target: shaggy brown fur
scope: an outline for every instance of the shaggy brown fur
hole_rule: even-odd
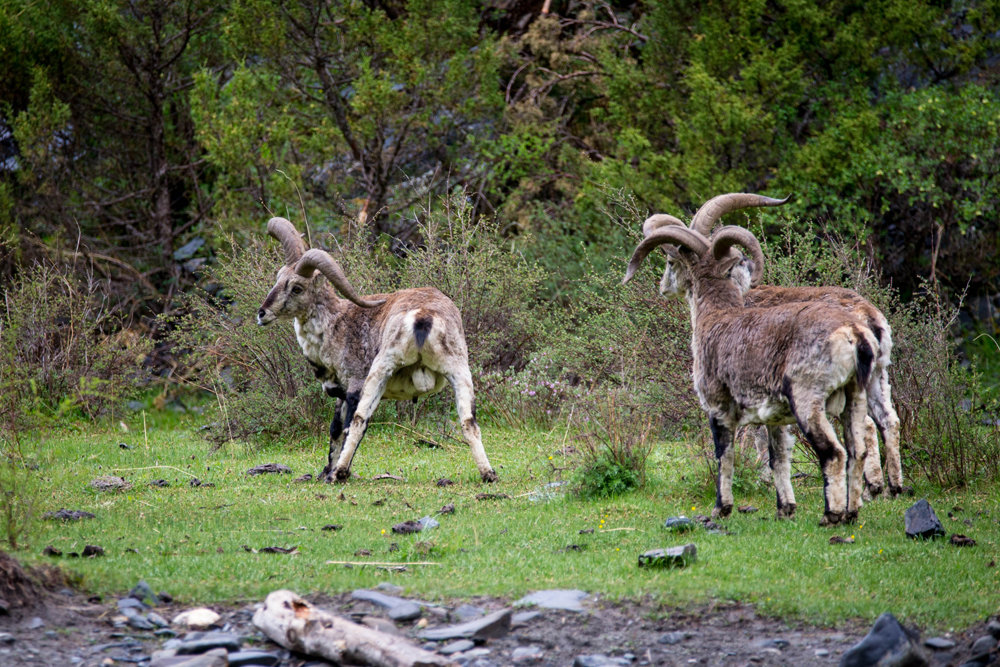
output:
[[[498,479],[482,447],[481,433],[475,417],[475,400],[461,315],[454,303],[436,288],[417,288],[359,298],[332,257],[319,249],[305,251],[298,234],[286,219],[271,219],[267,231],[281,241],[289,263],[278,271],[276,283],[258,311],[258,322],[262,327],[276,320],[292,320],[300,347],[328,394],[338,398],[331,427],[328,463],[318,477],[328,481],[348,479],[353,458],[373,413],[381,399],[409,400],[441,391],[449,382],[454,390],[461,428],[483,480],[492,482]],[[343,446],[338,458],[335,447],[343,436]]]

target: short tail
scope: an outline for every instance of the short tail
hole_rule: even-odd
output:
[[[870,330],[866,328],[861,328],[856,331],[858,338],[855,351],[856,370],[859,383],[864,387],[867,387],[871,379],[874,362],[879,349],[878,341]]]
[[[422,348],[431,330],[433,323],[432,316],[422,314],[415,318],[413,328],[418,350]]]

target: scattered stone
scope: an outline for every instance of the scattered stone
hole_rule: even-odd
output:
[[[656,549],[645,552],[638,557],[638,565],[641,567],[684,567],[692,563],[696,562],[697,554],[696,544],[691,543],[682,546],[664,549]]]
[[[145,602],[148,602],[154,606],[156,606],[159,602],[157,597],[150,587],[144,580],[140,580],[134,588],[129,592],[128,597]]]
[[[554,589],[540,591],[527,595],[516,602],[514,606],[534,605],[543,608],[573,611],[583,611],[582,602],[588,595],[585,591],[579,590]]]
[[[54,512],[46,512],[42,515],[44,519],[54,520],[73,521],[83,519],[91,519],[95,518],[95,514],[86,511],[70,510],[63,508]]]
[[[281,658],[275,654],[257,650],[246,650],[242,651],[232,652],[228,654],[228,667],[261,666],[272,666],[277,665],[281,662]]]
[[[440,523],[429,516],[429,515],[422,518],[418,521],[421,525],[423,530],[428,530],[436,528],[440,526]]]
[[[517,613],[512,616],[511,625],[512,628],[525,625],[532,620],[542,615],[541,612],[533,611],[528,612],[521,612]]]
[[[935,650],[947,650],[955,647],[957,642],[943,637],[933,637],[924,641],[924,645]]]
[[[0,643],[11,644],[15,642],[15,638],[12,634],[5,632],[0,632]]]
[[[486,613],[484,609],[470,605],[461,605],[449,614],[454,622],[466,622],[482,616]]]
[[[95,545],[85,545],[82,555],[84,557],[91,557],[91,558],[104,555],[105,551],[103,547]]]
[[[57,557],[62,556],[62,551],[51,545],[49,545],[44,548],[42,554],[48,556]]]
[[[302,483],[310,481],[314,478],[310,473],[306,473],[292,480],[293,482],[298,483]]]
[[[32,630],[40,629],[45,626],[45,622],[39,617],[32,617],[28,623],[27,629]]]
[[[850,544],[855,542],[855,539],[852,537],[845,538],[841,536],[835,535],[830,538],[829,543],[832,544]]]
[[[384,633],[395,635],[400,635],[399,630],[393,621],[386,619],[373,616],[366,616],[361,619],[361,623],[366,626]]]
[[[457,653],[466,651],[475,648],[475,643],[469,640],[461,639],[463,640],[457,640],[437,649],[437,652],[443,655],[451,655]]]
[[[578,533],[579,534],[592,534],[596,531],[595,530],[594,528],[589,528],[585,529],[581,529]]]
[[[949,541],[953,545],[958,547],[975,546],[977,542],[973,539],[961,534],[952,534]]]
[[[511,623],[511,609],[504,609],[475,620],[463,624],[426,630],[419,635],[423,639],[440,641],[450,639],[470,639],[474,640],[503,637],[509,632]]]
[[[738,512],[748,514],[755,513],[759,509],[751,505],[746,505],[738,507]]]
[[[573,667],[629,667],[632,662],[624,658],[611,657],[606,655],[595,654],[593,655],[581,655],[576,657],[573,663]]]
[[[791,644],[788,640],[781,638],[773,638],[775,639],[764,640],[756,643],[756,646],[761,649],[766,649],[770,648],[775,649],[782,650]]]
[[[468,659],[472,659],[481,658],[491,654],[491,650],[487,648],[477,648],[463,652],[463,657]]]
[[[219,632],[208,632],[204,633],[197,633],[192,637],[181,642],[176,648],[178,655],[196,655],[205,653],[213,649],[223,649],[227,651],[239,651],[241,644],[241,637],[235,634]]]
[[[524,662],[541,660],[544,654],[543,650],[537,646],[528,646],[524,647],[517,647],[512,651],[511,658],[513,662]]]
[[[482,501],[483,500],[499,500],[510,499],[510,495],[503,493],[480,493],[475,496],[476,500]]]
[[[690,633],[678,631],[673,631],[665,634],[658,639],[658,643],[669,645],[675,645],[680,643],[689,637]]]
[[[194,628],[206,628],[216,624],[222,618],[215,612],[206,608],[196,608],[181,613],[173,619],[172,624]]]
[[[404,588],[400,586],[393,584],[389,582],[381,582],[374,588],[377,590],[390,595],[398,595],[404,592]]]
[[[165,479],[158,479],[151,482],[150,481],[150,485],[158,487],[163,488],[169,487],[169,482]]]
[[[921,499],[905,511],[905,530],[907,537],[914,539],[918,538],[932,539],[946,534],[942,525],[926,499]]]
[[[437,513],[440,515],[449,514],[453,514],[455,511],[455,507],[453,503],[448,503],[441,508]]]
[[[406,621],[418,618],[421,614],[421,606],[412,601],[380,593],[376,591],[360,589],[352,593],[352,599],[371,602],[387,610],[387,615],[395,621]]]
[[[121,477],[115,476],[101,476],[90,481],[89,486],[99,491],[103,491],[114,492],[130,490],[133,486]]]
[[[407,621],[419,618],[421,614],[421,606],[415,603],[406,601],[404,603],[390,608],[386,613],[393,621]]]
[[[997,640],[988,635],[980,637],[973,643],[971,651],[972,659],[980,658],[987,655],[996,648]]]
[[[669,530],[677,532],[684,532],[694,528],[694,522],[682,515],[677,517],[671,517],[665,520],[664,527]]]
[[[10,605],[6,599],[0,598],[0,615],[10,615]]]
[[[992,636],[996,639],[1000,640],[1000,623],[996,620],[992,620],[994,621],[990,621],[986,627],[986,631]]]
[[[320,529],[323,531],[338,531],[343,529],[343,525],[337,524],[327,524]]]
[[[830,652],[826,649],[817,649],[813,652],[815,656],[821,658],[829,656]]]
[[[915,667],[922,667],[928,665],[928,660],[919,644],[919,636],[916,632],[903,627],[891,613],[883,613],[876,621],[869,633],[862,641],[843,654],[840,667],[874,667],[878,665],[904,665]]]
[[[156,627],[144,617],[134,609],[131,609],[132,614],[126,614],[128,618],[128,625],[139,630],[150,631],[156,629]]]
[[[439,478],[436,483],[438,487],[445,487],[453,485],[454,483],[453,481],[447,478]]]
[[[229,664],[226,655],[210,654],[194,656],[182,656],[164,657],[158,658],[149,663],[149,667],[228,667]]]
[[[701,514],[697,514],[692,516],[692,520],[698,523],[707,524],[712,520],[709,516]]]
[[[410,534],[419,532],[423,529],[423,525],[420,521],[410,520],[393,525],[391,529],[393,533],[402,534]]]
[[[292,473],[292,469],[285,465],[274,463],[268,463],[255,466],[247,471],[247,475],[254,476],[264,474],[278,473],[279,474],[288,473],[288,474]]]
[[[147,619],[155,626],[159,628],[165,628],[169,626],[169,622],[162,616],[155,612],[149,612],[147,615]]]
[[[177,636],[177,632],[171,629],[166,628],[154,631],[154,635],[161,638],[169,639],[173,638]]]
[[[169,604],[173,602],[173,598],[167,591],[161,591],[156,594],[162,602],[166,604]]]

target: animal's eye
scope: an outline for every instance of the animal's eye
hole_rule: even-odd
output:
[[[292,294],[296,295],[300,294],[305,290],[300,286],[296,285],[291,290]]]

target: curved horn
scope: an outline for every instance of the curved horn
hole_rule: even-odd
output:
[[[742,193],[731,193],[714,197],[700,207],[692,220],[690,228],[706,236],[710,234],[716,223],[723,215],[736,210],[752,207],[766,207],[783,205],[791,199],[791,194],[782,199],[776,199],[754,194]]]
[[[644,221],[642,229],[644,237],[647,237],[654,231],[665,226],[679,226],[686,227],[685,223],[673,216],[666,214],[654,214]]]
[[[733,245],[740,245],[750,253],[754,262],[754,268],[751,278],[751,286],[756,286],[762,277],[764,264],[764,256],[759,242],[749,230],[739,226],[725,226],[712,236],[711,247],[714,259],[720,260],[728,254]]]
[[[298,275],[310,279],[314,274],[314,270],[318,269],[335,287],[338,291],[355,304],[366,308],[373,307],[383,304],[386,300],[372,301],[367,301],[358,296],[335,260],[325,251],[318,249],[311,249],[304,253],[295,266],[295,270]]]
[[[707,241],[699,234],[683,226],[669,225],[654,231],[641,242],[636,248],[629,263],[626,274],[623,280],[623,284],[630,280],[648,254],[659,245],[668,244],[686,247],[701,256],[710,248]]]
[[[275,217],[269,220],[267,226],[267,233],[281,243],[285,256],[286,265],[294,265],[302,256],[306,250],[305,245],[300,235],[291,222],[285,218]]]

